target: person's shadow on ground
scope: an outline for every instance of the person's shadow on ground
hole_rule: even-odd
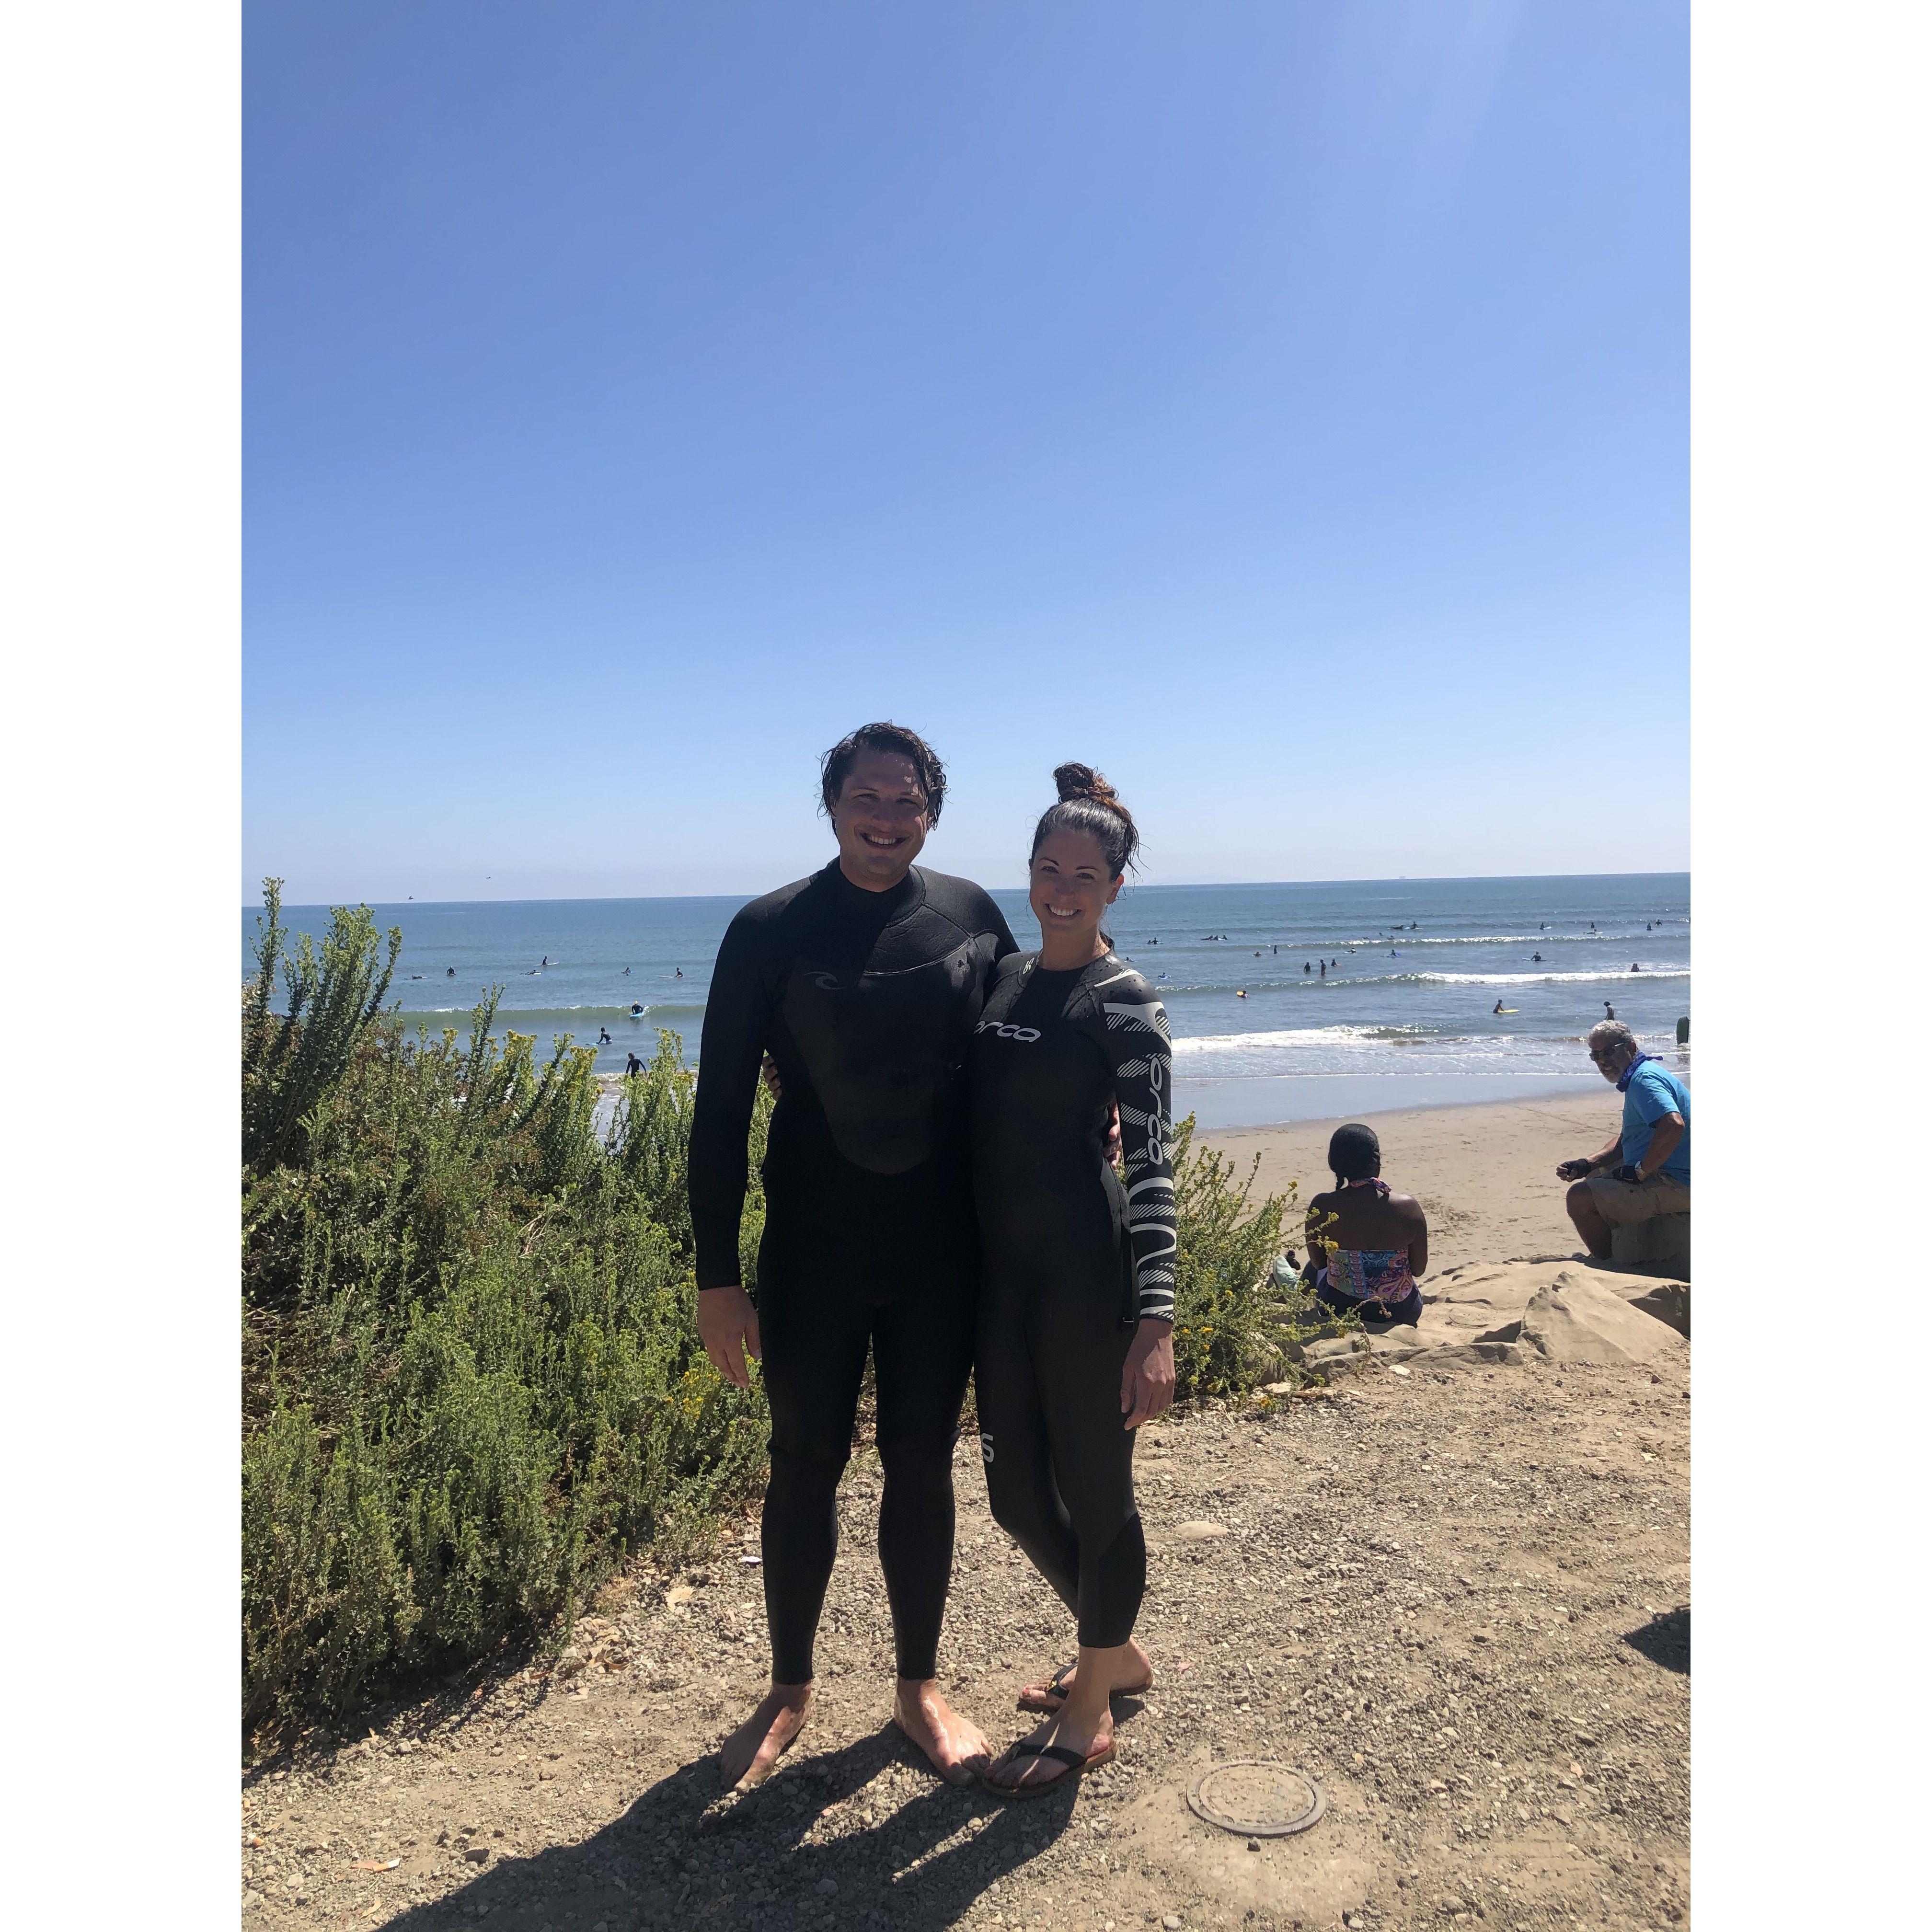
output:
[[[1683,1606],[1658,1615],[1638,1629],[1626,1634],[1624,1641],[1654,1663],[1676,1672],[1688,1676],[1690,1667],[1690,1611],[1688,1606]]]
[[[835,1927],[844,1932],[890,1926],[892,1932],[935,1932],[954,1923],[975,1898],[1056,1839],[1067,1825],[1075,1802],[1072,1782],[1036,1799],[1006,1803],[978,1786],[950,1786],[938,1780],[873,1826],[848,1828],[831,1844],[806,1842],[811,1826],[827,1809],[856,1793],[893,1761],[924,1766],[924,1760],[894,1727],[890,1726],[821,1756],[793,1754],[762,1787],[733,1796],[723,1792],[715,1755],[680,1768],[643,1792],[623,1816],[584,1841],[496,1862],[443,1900],[408,1908],[387,1923],[411,1932],[486,1919],[503,1932],[642,1932],[657,1927],[755,1922],[760,1927]]]

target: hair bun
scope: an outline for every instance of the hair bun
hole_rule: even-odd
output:
[[[1083,764],[1069,762],[1056,767],[1052,774],[1060,801],[1085,798],[1110,806],[1118,803],[1118,794],[1102,775]]]

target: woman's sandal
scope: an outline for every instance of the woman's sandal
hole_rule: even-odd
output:
[[[1047,1714],[1058,1714],[1066,1700],[1066,1682],[1077,1669],[1077,1660],[1057,1670],[1045,1685],[1028,1686],[1018,1694],[1017,1708]],[[1140,1684],[1118,1688],[1110,1694],[1112,1697],[1142,1695],[1154,1688],[1154,1679],[1151,1675]]]
[[[1066,1768],[1051,1778],[1014,1784],[998,1782],[988,1774],[980,1780],[986,1787],[1004,1798],[1029,1798],[1042,1795],[1080,1777],[1085,1772],[1109,1762],[1115,1755],[1114,1743],[1111,1740],[1097,1752],[1085,1756],[1066,1746],[1052,1744],[1034,1747],[1020,1742],[1011,1746],[995,1763],[994,1769],[1019,1759],[1056,1761]]]

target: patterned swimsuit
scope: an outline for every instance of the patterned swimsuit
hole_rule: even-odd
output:
[[[1375,1303],[1385,1311],[1405,1301],[1416,1289],[1406,1247],[1393,1250],[1352,1250],[1330,1246],[1328,1264],[1317,1278],[1335,1292],[1355,1303]],[[1346,1183],[1346,1186],[1370,1185],[1384,1201],[1391,1192],[1387,1183],[1378,1178],[1365,1183]]]

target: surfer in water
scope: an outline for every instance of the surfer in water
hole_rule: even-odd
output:
[[[1499,998],[1492,1010],[1492,1015],[1502,1015],[1504,1010],[1502,999]]]
[[[455,977],[455,971],[453,966],[446,970],[446,976]]]
[[[1532,963],[1541,963],[1541,956],[1539,952],[1532,955]]]
[[[1611,1003],[1607,1000],[1604,1000],[1606,1019],[1614,1020],[1616,1016]]]
[[[599,1045],[614,1043],[607,1028],[600,1024],[598,1042]]]

